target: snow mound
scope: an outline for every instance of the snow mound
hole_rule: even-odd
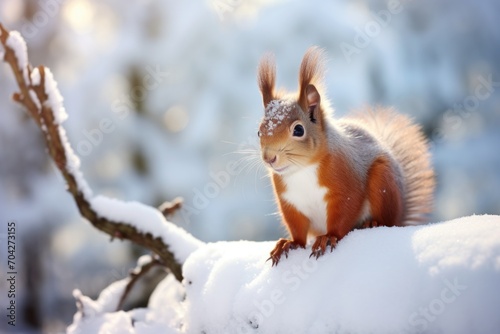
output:
[[[441,223],[419,226],[389,228],[385,227],[353,231],[340,242],[335,250],[317,260],[309,258],[310,249],[293,251],[274,268],[266,260],[275,242],[221,242],[204,245],[190,255],[183,268],[185,280],[182,285],[169,277],[158,286],[147,309],[126,313],[134,320],[126,330],[133,333],[378,333],[500,333],[500,319],[497,313],[500,308],[500,216],[472,216]],[[105,314],[99,318],[81,319],[79,326],[71,325],[73,331],[102,323]],[[124,317],[123,312],[117,312],[114,317]]]
[[[97,300],[93,301],[88,297],[83,295],[80,290],[77,289],[73,291],[74,298],[78,301],[80,314],[83,316],[93,317],[111,312],[116,311],[121,296],[130,280],[128,277],[119,281],[114,282],[101,292]]]

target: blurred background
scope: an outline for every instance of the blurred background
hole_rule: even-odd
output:
[[[235,240],[272,240],[283,236],[267,174],[251,157],[258,150],[256,131],[263,110],[256,82],[256,65],[266,51],[275,52],[278,69],[278,85],[295,91],[299,65],[305,50],[312,45],[322,46],[328,53],[327,90],[337,118],[368,104],[392,106],[418,120],[430,139],[438,183],[433,223],[473,214],[500,214],[500,3],[495,0],[346,1],[187,0],[183,1],[161,0],[0,0],[0,20],[8,29],[20,31],[26,39],[31,63],[48,65],[56,76],[69,117],[64,124],[71,142],[82,161],[82,171],[96,194],[103,194],[125,200],[135,200],[154,206],[182,195],[186,207],[170,219],[204,241]],[[41,135],[24,111],[9,98],[16,89],[10,67],[0,64],[0,216],[2,255],[0,273],[5,273],[6,222],[16,221],[18,274],[17,322],[23,332],[62,333],[76,311],[71,292],[75,288],[94,298],[109,283],[124,277],[144,250],[133,247],[127,242],[113,241],[81,219],[59,173],[47,157]],[[5,279],[1,279],[0,309],[6,305]],[[138,306],[146,300],[140,290],[133,299]],[[235,165],[238,172],[230,174]]]

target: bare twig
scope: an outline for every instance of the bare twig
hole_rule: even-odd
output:
[[[24,107],[42,131],[50,155],[66,181],[68,186],[68,190],[72,195],[81,214],[86,219],[96,228],[109,235],[113,238],[127,239],[150,250],[158,256],[159,262],[171,271],[178,280],[182,280],[181,264],[176,261],[174,255],[160,237],[139,231],[136,227],[126,223],[101,217],[91,205],[79,186],[76,171],[68,167],[68,156],[63,141],[64,131],[55,118],[55,114],[46,91],[45,82],[46,71],[44,66],[37,66],[40,76],[40,81],[33,85],[30,75],[32,69],[28,62],[25,69],[21,68],[14,49],[7,42],[10,33],[0,23],[0,41],[5,50],[4,61],[10,65],[18,85],[20,92],[14,94],[13,99]]]
[[[158,210],[162,212],[165,217],[168,217],[173,215],[179,210],[182,208],[183,201],[183,197],[176,197],[174,200],[165,202],[159,206]]]
[[[163,265],[157,258],[152,258],[152,260],[143,265],[139,267],[134,268],[130,273],[130,280],[127,284],[117,306],[117,311],[121,310],[124,302],[127,296],[130,292],[137,281],[142,277],[149,272],[149,270],[156,266]]]

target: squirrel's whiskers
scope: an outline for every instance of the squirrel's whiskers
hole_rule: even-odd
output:
[[[269,172],[282,221],[288,229],[291,239],[280,239],[271,253],[273,265],[278,263],[282,255],[297,247],[305,247],[308,236],[315,237],[311,256],[318,257],[324,254],[327,248],[333,249],[337,242],[354,229],[377,226],[398,226],[424,222],[431,209],[434,186],[434,175],[430,164],[428,145],[420,128],[407,117],[386,108],[367,109],[350,118],[337,120],[332,117],[333,111],[326,97],[323,81],[324,68],[323,53],[318,47],[311,47],[304,56],[299,70],[299,89],[295,94],[275,90],[276,70],[272,56],[267,55],[261,60],[258,71],[258,81],[265,109],[258,133],[261,148],[260,155]]]

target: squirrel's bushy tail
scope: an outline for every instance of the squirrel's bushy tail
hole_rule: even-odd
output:
[[[431,164],[428,142],[425,137],[420,126],[412,122],[407,116],[397,113],[391,109],[385,109],[379,108],[370,112],[365,114],[363,119],[368,125],[372,132],[391,152],[394,158],[401,168],[403,175],[405,209],[404,222],[405,225],[417,224],[426,222],[428,218],[428,214],[432,211],[433,201],[433,194],[435,185],[434,174]]]

